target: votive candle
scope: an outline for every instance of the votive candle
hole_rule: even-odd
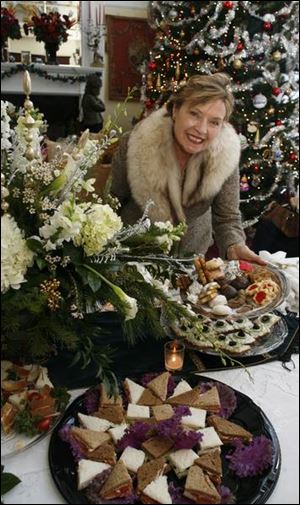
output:
[[[184,361],[184,355],[185,347],[183,343],[179,341],[175,340],[166,343],[164,347],[165,367],[167,371],[173,372],[182,370]]]

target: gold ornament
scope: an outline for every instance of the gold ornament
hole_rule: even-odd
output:
[[[180,75],[181,71],[180,70],[180,65],[178,61],[177,63],[175,72],[175,76],[176,80],[179,80],[180,79]]]
[[[180,35],[181,39],[182,38],[186,35],[185,34],[184,30],[181,30]]]
[[[258,145],[260,141],[260,135],[259,128],[257,128],[257,129],[254,142],[256,146],[257,145]]]
[[[195,47],[194,52],[195,55],[199,55],[200,53],[200,51],[197,47],[196,49]]]
[[[233,66],[236,70],[240,70],[243,66],[243,62],[239,59],[234,59],[232,64]]]
[[[273,53],[272,54],[272,58],[274,61],[279,62],[282,58],[282,53],[278,50],[277,50]]]
[[[271,106],[267,111],[268,114],[270,115],[274,115],[275,111],[275,108]]]
[[[158,74],[156,83],[156,87],[159,91],[161,87],[161,79],[160,74]]]

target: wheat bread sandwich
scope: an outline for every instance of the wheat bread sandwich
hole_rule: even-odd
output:
[[[92,451],[94,450],[103,444],[109,442],[111,438],[110,434],[104,432],[100,432],[92,430],[81,428],[74,426],[71,429],[71,434],[74,438],[80,445],[84,449],[82,450]]]
[[[174,444],[174,442],[170,439],[166,437],[160,436],[154,436],[142,443],[142,448],[149,454],[154,458],[159,458],[167,454],[172,448]]]
[[[203,454],[200,454],[199,458],[195,460],[194,464],[198,465],[205,473],[210,478],[213,483],[217,485],[221,484],[222,476],[222,465],[221,456],[219,450],[214,449]]]
[[[144,392],[142,394],[140,398],[137,403],[139,405],[144,405],[148,406],[161,405],[163,402],[156,396],[154,394],[150,389],[146,388]]]
[[[217,504],[221,503],[221,498],[217,490],[213,484],[200,467],[196,465],[192,465],[189,469],[185,485],[184,496],[185,496],[193,501],[198,504]]]
[[[163,405],[154,406],[152,407],[152,411],[154,418],[156,422],[163,421],[169,419],[173,417],[174,413],[172,406],[167,404],[163,404]]]
[[[127,377],[124,381],[123,385],[129,401],[129,403],[136,404],[137,404],[145,390],[145,388],[128,378]]]
[[[166,400],[167,396],[168,384],[170,376],[170,372],[164,372],[149,382],[147,386],[154,394],[156,396],[163,402]]]
[[[213,415],[208,418],[208,424],[213,427],[214,427],[217,432],[223,443],[228,443],[232,442],[236,438],[240,439],[246,442],[250,442],[254,436],[250,432],[243,428],[239,425],[221,417]]]
[[[108,469],[112,467],[107,464],[100,462],[91,461],[88,459],[81,459],[78,464],[77,474],[78,480],[78,490],[83,489],[88,486],[93,479],[99,474]]]
[[[199,386],[197,386],[191,390],[184,393],[182,393],[176,396],[170,397],[166,400],[167,403],[178,406],[179,405],[183,405],[197,407],[202,407],[202,405],[199,405],[200,391],[200,390]]]
[[[110,465],[113,466],[115,465],[117,460],[116,457],[116,453],[114,448],[112,444],[110,443],[104,443],[92,451],[85,451],[85,455],[91,460],[105,463]]]
[[[200,395],[199,401],[198,402],[196,407],[201,408],[210,412],[217,413],[219,413],[221,409],[220,397],[219,396],[218,390],[216,386],[213,386],[213,387],[204,393]]]
[[[169,492],[168,487],[167,476],[159,476],[151,482],[144,488],[143,492],[140,497],[142,503],[147,504],[172,504],[172,499]]]
[[[120,424],[124,422],[124,416],[123,407],[119,405],[106,405],[108,406],[100,407],[98,410],[94,415],[100,418],[100,419],[104,419],[114,424]]]
[[[133,492],[132,480],[125,465],[123,461],[119,460],[108,477],[100,491],[100,498],[107,500],[112,500],[115,498],[120,498],[128,496]]]
[[[138,493],[141,493],[148,484],[164,473],[166,467],[165,458],[158,458],[145,463],[138,469],[137,474],[137,487]]]
[[[100,396],[99,403],[99,407],[101,407],[109,405],[122,405],[122,398],[119,394],[114,396],[110,396],[107,392],[107,391],[103,383],[99,385]]]

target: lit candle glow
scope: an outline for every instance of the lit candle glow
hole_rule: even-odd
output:
[[[179,371],[183,368],[184,356],[184,346],[182,343],[178,342],[169,342],[165,344],[165,368],[169,371]]]

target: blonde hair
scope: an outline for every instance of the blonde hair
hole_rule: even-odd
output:
[[[187,83],[180,87],[179,90],[170,97],[166,105],[167,107],[168,115],[172,115],[173,107],[179,108],[187,101],[197,104],[218,100],[222,100],[226,109],[226,113],[225,120],[228,120],[233,110],[234,104],[234,97],[230,88],[230,77],[224,73],[217,73],[210,75],[196,75],[192,76],[188,79]]]

